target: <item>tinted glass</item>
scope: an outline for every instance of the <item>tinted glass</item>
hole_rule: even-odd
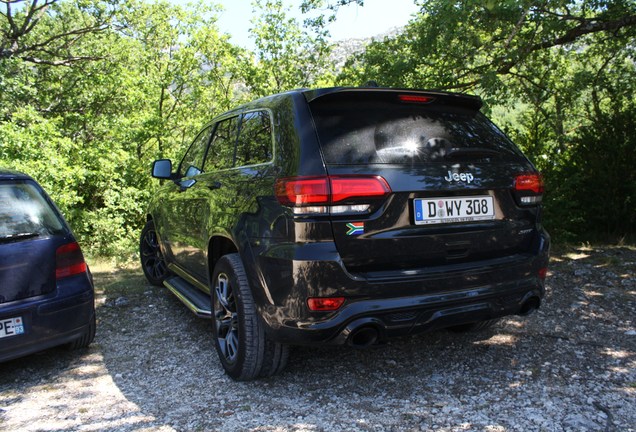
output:
[[[42,236],[58,234],[65,231],[64,225],[56,213],[34,185],[29,183],[4,183],[0,184],[0,240],[5,240],[13,237]]]
[[[459,107],[418,105],[410,104],[333,102],[321,103],[319,99],[311,107],[322,149],[327,163],[334,164],[411,164],[444,161],[449,152],[466,148],[490,150],[489,156],[496,154],[502,157],[520,155],[519,151],[497,127],[478,111]]]
[[[260,164],[268,162],[272,159],[272,130],[270,117],[268,111],[257,111],[244,114],[242,118],[240,130],[236,151],[236,166],[244,166]]]
[[[203,160],[205,153],[208,144],[212,126],[208,126],[201,132],[193,142],[188,150],[181,163],[178,172],[180,177],[190,177],[199,174],[203,171]]]
[[[234,166],[234,155],[238,129],[238,117],[233,117],[219,122],[215,131],[206,159],[205,166],[206,170],[217,170],[230,168]]]

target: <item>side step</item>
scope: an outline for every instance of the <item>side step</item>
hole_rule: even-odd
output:
[[[178,276],[172,276],[163,282],[166,287],[193,312],[199,317],[209,319],[212,317],[211,308],[211,302],[210,297],[180,277]]]

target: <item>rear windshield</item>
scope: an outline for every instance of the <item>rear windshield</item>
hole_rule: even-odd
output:
[[[33,184],[26,182],[12,182],[8,183],[2,182],[0,186],[0,241],[51,235],[58,234],[65,231],[64,225],[56,213]]]
[[[431,104],[426,105],[364,101],[348,102],[340,100],[324,101],[318,99],[311,104],[311,109],[326,162],[330,164],[412,164],[447,161],[450,155],[460,154],[463,149],[481,150],[481,153],[472,153],[469,157],[508,158],[521,156],[518,149],[494,124],[478,111],[460,107]]]

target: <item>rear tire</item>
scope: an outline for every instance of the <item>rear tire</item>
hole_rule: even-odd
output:
[[[139,250],[142,269],[146,278],[152,285],[159,286],[163,286],[163,282],[169,274],[163,255],[160,248],[153,221],[149,220],[145,225],[141,233]]]
[[[270,377],[279,374],[286,367],[289,357],[289,346],[287,345],[276,343],[266,340],[265,355],[262,368],[259,377]]]
[[[493,319],[489,320],[486,320],[474,323],[471,323],[454,326],[448,327],[448,330],[457,333],[476,332],[484,330],[493,327],[496,323],[500,321],[500,319]]]
[[[215,341],[215,347],[221,363],[227,375],[238,381],[246,381],[279,373],[285,367],[289,352],[288,347],[268,340],[257,312],[242,262],[238,254],[234,253],[221,257],[216,264],[213,275],[212,298],[213,324],[213,333]]]
[[[93,314],[88,327],[82,336],[75,340],[69,343],[68,348],[72,350],[88,347],[93,341],[95,336],[96,330],[96,318],[94,310]]]

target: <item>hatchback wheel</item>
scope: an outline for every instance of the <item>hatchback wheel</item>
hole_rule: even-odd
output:
[[[159,245],[155,229],[154,223],[151,219],[146,224],[142,231],[140,241],[140,253],[141,265],[145,276],[152,285],[162,286],[163,281],[167,278],[168,272],[164,258]]]
[[[83,334],[78,338],[70,343],[68,347],[73,350],[88,347],[93,341],[95,336],[96,330],[96,319],[95,312],[93,309],[93,314],[90,320],[87,328]]]
[[[232,378],[239,381],[251,380],[259,377],[273,375],[281,371],[287,362],[288,354],[288,347],[268,340],[256,311],[252,295],[242,263],[238,254],[228,254],[219,259],[214,269],[212,291],[213,329],[216,350],[222,365],[228,375]]]

